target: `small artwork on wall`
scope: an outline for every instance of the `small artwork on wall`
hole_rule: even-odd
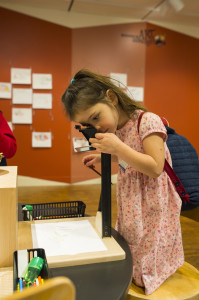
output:
[[[5,99],[11,99],[11,83],[0,82],[0,98]]]
[[[12,103],[15,104],[32,104],[32,89],[30,88],[13,88],[13,96]]]
[[[50,93],[33,93],[33,108],[36,109],[52,109],[52,94]]]
[[[90,150],[89,143],[85,138],[77,137],[73,137],[73,142],[74,152],[83,152],[88,151]]]
[[[33,74],[33,89],[52,89],[52,74]]]
[[[11,68],[11,83],[14,84],[31,84],[31,69],[25,68]]]
[[[12,131],[13,131],[13,127],[12,122],[7,122],[11,130]]]
[[[136,87],[128,86],[127,88],[127,92],[128,96],[134,100],[141,102],[145,101],[144,100],[144,88],[142,87]]]
[[[123,73],[110,73],[110,77],[115,85],[121,88],[124,88],[125,89],[127,85],[127,74]]]
[[[32,124],[32,109],[30,108],[12,108],[12,123],[15,124]]]
[[[32,132],[32,147],[35,148],[51,148],[52,146],[52,136],[51,132]]]

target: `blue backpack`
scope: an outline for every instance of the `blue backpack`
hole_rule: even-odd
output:
[[[168,175],[176,188],[177,191],[182,200],[182,211],[189,210],[199,206],[199,166],[198,155],[195,149],[189,141],[183,136],[176,133],[175,130],[168,126],[168,122],[163,118],[161,118],[166,128],[168,137],[167,142],[166,142],[169,149],[171,155],[173,168],[169,164],[165,158],[164,170]],[[139,132],[139,128],[142,116],[143,116],[144,112],[142,112],[139,117],[138,122],[138,134]]]

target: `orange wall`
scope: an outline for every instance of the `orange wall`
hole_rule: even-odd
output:
[[[148,24],[147,27],[153,28],[160,32],[166,34],[166,45],[159,48],[154,45],[146,48],[145,84],[145,105],[152,111],[157,113],[161,116],[165,116],[168,120],[171,127],[175,128],[178,133],[187,137],[199,153],[199,137],[198,133],[199,127],[197,122],[198,118],[199,104],[199,40],[176,32]]]
[[[66,119],[61,104],[60,98],[71,77],[71,30],[67,28],[8,10],[0,8],[0,34],[1,38],[0,57],[1,72],[0,73],[0,82],[10,82],[10,71],[11,67],[20,68],[31,68],[33,73],[51,73],[53,78],[53,87],[52,92],[53,98],[53,110],[33,110],[33,121],[32,126],[28,125],[14,125],[14,134],[17,140],[18,148],[16,155],[11,159],[7,161],[9,165],[17,165],[19,175],[23,175],[57,181],[70,182],[70,167],[71,163],[70,140],[70,124]],[[33,130],[36,131],[51,131],[53,136],[52,143],[52,148],[46,149],[36,148],[32,148],[31,141],[31,134]],[[4,100],[0,99],[0,110],[2,110],[7,121],[11,121],[11,111],[12,107],[32,107],[29,105],[12,105],[12,100]],[[30,87],[32,86],[14,85],[13,87]]]

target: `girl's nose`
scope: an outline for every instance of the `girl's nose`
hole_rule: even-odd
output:
[[[95,128],[99,133],[100,130],[100,126],[98,125],[96,125]]]

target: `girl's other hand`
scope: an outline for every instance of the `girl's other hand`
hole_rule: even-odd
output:
[[[86,167],[91,167],[95,168],[95,164],[98,163],[102,162],[101,161],[101,155],[99,154],[89,154],[91,155],[84,156],[82,162],[83,160],[84,165],[88,166]]]

